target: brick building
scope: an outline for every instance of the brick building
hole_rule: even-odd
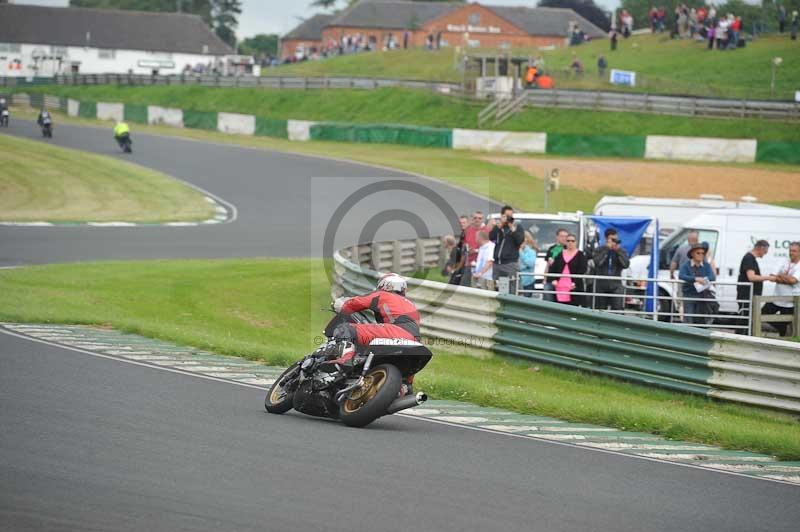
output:
[[[318,28],[316,46],[323,47],[341,41],[342,37],[359,35],[380,50],[391,40],[399,47],[423,47],[429,44],[478,48],[533,48],[552,45],[559,46],[564,44],[572,27],[577,24],[584,33],[592,38],[605,38],[605,32],[570,9],[487,6],[476,3],[436,2],[413,2],[405,0],[361,0],[345,9]],[[294,51],[291,46],[282,47],[282,58]],[[305,24],[315,19],[310,19],[284,37],[284,42]]]
[[[281,38],[280,51],[280,56],[282,59],[294,55],[301,57],[304,55],[310,55],[315,51],[320,50],[322,43],[322,30],[334,17],[333,15],[317,14],[303,22]]]

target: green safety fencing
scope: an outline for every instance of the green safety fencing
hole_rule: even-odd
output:
[[[330,123],[316,123],[310,129],[311,140],[318,140],[346,142],[399,144],[423,147],[452,148],[452,129],[413,126],[393,125],[369,125]]]
[[[288,139],[288,120],[274,119],[256,116],[256,123],[255,136],[261,136],[272,137],[284,139]]]
[[[39,93],[29,94],[30,106],[34,108],[41,108],[44,103],[44,95]]]
[[[184,110],[183,113],[183,123],[184,127],[189,128],[211,130],[216,130],[218,122],[218,114],[215,112]]]
[[[142,105],[124,104],[124,110],[123,114],[126,121],[144,124],[148,123],[148,110],[147,106]]]
[[[494,352],[624,379],[646,385],[653,385],[682,392],[708,395],[711,389],[708,383],[712,376],[708,354],[715,343],[707,331],[682,328],[643,319],[637,319],[555,303],[500,294],[496,324],[498,331],[494,338]]]
[[[590,136],[566,134],[555,134],[547,133],[546,154],[589,156],[607,156],[631,158],[643,158],[645,153],[646,137],[640,136]]]
[[[79,109],[78,116],[82,118],[96,119],[97,115],[96,102],[80,101],[79,104]]]
[[[766,162],[792,164],[800,164],[800,143],[776,141],[758,141],[757,145],[756,162]]]

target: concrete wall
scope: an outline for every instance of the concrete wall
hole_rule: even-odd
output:
[[[256,123],[256,116],[230,113],[218,113],[218,126],[217,128],[220,132],[232,134],[251,135],[255,135]]]
[[[488,151],[514,153],[546,153],[547,134],[543,133],[526,133],[453,129],[453,148],[480,151]]]
[[[124,104],[120,103],[113,103],[97,102],[97,118],[101,120],[118,120],[120,121],[124,119]]]
[[[288,120],[288,137],[290,141],[308,141],[311,139],[310,130],[314,122],[297,120]]]
[[[67,102],[67,112],[69,116],[75,117],[79,115],[79,111],[80,103],[78,100],[68,99]]]
[[[693,137],[659,136],[650,135],[646,139],[645,158],[650,159],[695,160],[717,162],[755,162],[757,141],[753,139],[728,139]]]
[[[178,127],[183,127],[183,112],[181,109],[165,108],[154,106],[148,106],[148,123],[157,125],[160,124]]]

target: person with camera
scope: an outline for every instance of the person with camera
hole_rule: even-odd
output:
[[[524,240],[524,229],[514,222],[513,208],[506,204],[501,210],[500,222],[492,228],[489,234],[489,239],[495,243],[493,271],[493,278],[495,282],[502,277],[509,277],[509,293],[516,294],[516,278],[519,268],[519,249]]]
[[[612,311],[621,311],[624,306],[623,288],[621,280],[621,272],[629,267],[630,263],[627,251],[621,245],[617,229],[609,228],[605,230],[605,245],[596,250],[593,257],[597,276],[607,277],[595,280],[595,291],[597,295],[595,301],[595,309],[606,310],[610,307]]]

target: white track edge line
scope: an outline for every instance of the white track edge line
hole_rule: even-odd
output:
[[[396,413],[398,417],[422,421],[467,430],[477,431],[494,435],[535,441],[547,444],[563,446],[586,451],[597,452],[613,455],[625,458],[632,458],[656,463],[684,467],[714,473],[799,487],[797,483],[776,479],[744,474],[739,472],[720,470],[703,466],[673,461],[664,460],[606,449],[583,446],[568,442],[551,440],[529,435],[509,433],[478,427],[460,424],[408,414]],[[40,339],[11,331],[4,327],[0,327],[0,332],[18,338],[97,357],[168,372],[265,391],[268,389],[261,386],[206,375],[142,362],[104,354]]]

